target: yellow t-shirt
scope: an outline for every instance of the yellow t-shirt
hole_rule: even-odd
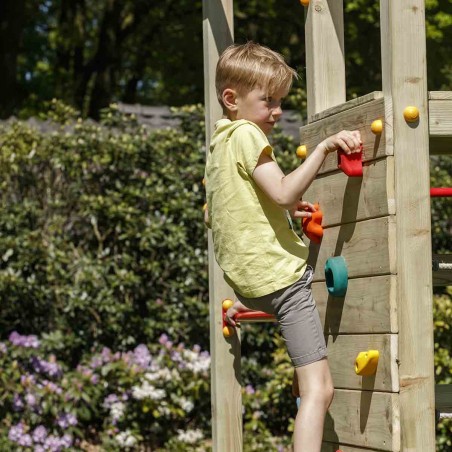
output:
[[[245,120],[231,121],[223,118],[216,123],[206,164],[206,186],[210,225],[212,229],[215,256],[227,282],[234,290],[244,297],[253,298],[269,294],[290,285],[300,279],[305,270],[308,251],[306,246],[294,231],[287,211],[281,208],[263,193],[254,181],[252,175],[261,153],[266,152],[275,161],[275,156],[266,136],[256,124]]]

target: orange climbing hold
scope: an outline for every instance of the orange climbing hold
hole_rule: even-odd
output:
[[[302,226],[304,234],[313,242],[317,244],[321,242],[323,235],[323,228],[321,224],[323,218],[323,214],[319,207],[319,204],[314,204],[316,211],[312,212],[312,216],[308,218],[302,218]]]

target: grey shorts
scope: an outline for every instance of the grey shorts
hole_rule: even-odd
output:
[[[302,278],[292,285],[265,296],[254,298],[246,298],[236,294],[239,300],[249,309],[261,311],[275,315],[281,329],[281,333],[286,343],[288,353],[295,368],[321,360],[327,356],[327,350],[321,322],[311,290],[311,285],[313,277],[313,268],[308,266]]]

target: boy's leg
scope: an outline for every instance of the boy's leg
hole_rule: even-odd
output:
[[[332,379],[327,359],[321,360],[295,369],[301,400],[301,404],[295,420],[294,439],[294,452],[319,452],[321,449],[325,416],[333,398],[334,390]]]

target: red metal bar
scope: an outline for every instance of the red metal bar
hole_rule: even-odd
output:
[[[258,311],[255,311],[251,312],[246,312],[238,313],[234,316],[234,320],[238,321],[239,322],[271,322],[275,321],[275,317],[273,315],[265,313],[265,312]]]
[[[452,188],[444,187],[440,188],[431,188],[430,191],[430,196],[433,197],[452,197]]]

